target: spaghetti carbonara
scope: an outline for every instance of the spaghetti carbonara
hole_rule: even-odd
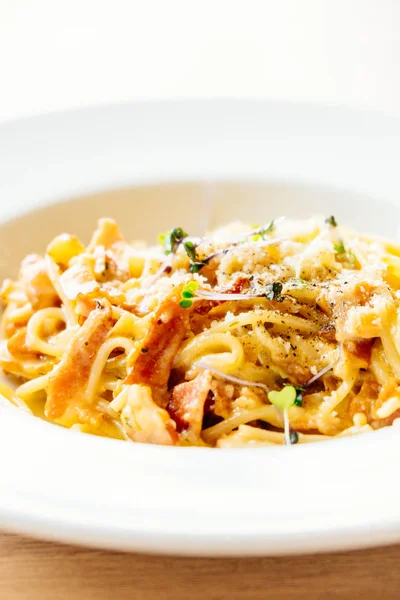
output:
[[[131,441],[170,445],[216,446],[222,448],[301,443],[371,431],[400,421],[400,248],[385,240],[359,234],[339,225],[334,217],[305,220],[278,219],[260,227],[235,223],[197,239],[178,227],[160,236],[157,247],[125,242],[115,221],[102,218],[87,247],[73,235],[63,234],[52,240],[44,256],[30,255],[23,259],[17,281],[5,280],[0,293],[4,305],[0,365],[14,383],[0,386],[0,393],[11,402],[51,422],[79,431]]]

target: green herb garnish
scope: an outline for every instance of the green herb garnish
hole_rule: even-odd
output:
[[[292,386],[288,384],[286,387],[294,387],[296,394],[295,400],[294,401],[294,405],[298,406],[302,406],[303,398],[302,393],[305,389],[304,387],[300,386]]]
[[[188,237],[188,234],[180,227],[172,229],[169,233],[159,234],[158,239],[159,243],[163,246],[165,254],[169,255],[176,252],[179,246],[182,242],[184,238]]]
[[[186,309],[191,307],[194,295],[198,288],[198,283],[195,281],[191,281],[185,285],[181,293],[181,299],[180,304],[181,308],[185,308]]]
[[[303,392],[305,388],[303,387],[297,386],[295,387],[296,393],[296,397],[294,403],[297,406],[302,406],[303,400],[302,392]]]
[[[288,413],[288,409],[292,407],[296,403],[296,399],[298,395],[297,388],[291,385],[287,385],[279,391],[272,391],[268,393],[268,398],[271,403],[283,412],[284,427],[285,443],[291,445],[298,442],[298,435],[290,427]]]
[[[296,398],[297,394],[295,386],[287,385],[282,390],[278,391],[272,391],[268,393],[268,398],[272,404],[282,410],[286,410],[294,405]]]
[[[343,240],[341,239],[338,240],[338,241],[334,243],[334,249],[337,254],[345,254],[346,252]]]
[[[189,271],[192,273],[198,273],[207,263],[207,261],[203,261],[205,262],[193,262],[189,267]]]
[[[338,224],[334,216],[331,216],[327,218],[326,217],[325,222],[333,227],[337,227],[338,225]]]
[[[192,241],[188,241],[184,243],[184,248],[191,262],[188,270],[192,273],[197,273],[207,264],[208,260],[202,261],[198,260],[196,251],[197,247]]]
[[[186,253],[192,262],[196,262],[196,247],[194,243],[190,241],[188,241],[184,243],[184,248],[186,252]]]
[[[180,307],[186,309],[191,308],[192,304],[192,300],[188,299],[182,299],[180,302]]]
[[[266,287],[265,297],[270,301],[274,300],[280,302],[284,299],[283,298],[281,294],[283,287],[282,283],[278,282],[273,282],[275,283],[269,284]]]

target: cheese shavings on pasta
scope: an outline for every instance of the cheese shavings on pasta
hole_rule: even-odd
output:
[[[44,256],[28,255],[22,262],[17,281],[5,280],[0,293],[3,305],[0,366],[18,385],[0,385],[0,394],[10,402],[49,421],[74,430],[136,442],[183,446],[250,447],[303,443],[371,431],[400,422],[400,247],[381,239],[360,234],[338,225],[335,218],[316,217],[300,221],[284,219],[254,227],[238,222],[195,239],[180,227],[160,236],[160,244],[150,248],[141,243],[127,243],[114,220],[102,218],[87,247],[73,235],[61,234],[50,243]]]

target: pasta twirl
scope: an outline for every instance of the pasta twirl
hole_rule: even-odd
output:
[[[338,225],[334,217],[317,217],[301,221],[280,219],[258,228],[236,223],[197,239],[178,227],[162,235],[155,247],[126,242],[114,220],[102,219],[87,246],[70,234],[60,235],[49,244],[45,257],[30,255],[23,260],[17,281],[5,280],[0,295],[3,305],[0,367],[20,382],[15,390],[1,384],[0,394],[14,404],[62,426],[83,432],[131,441],[180,446],[253,447],[312,442],[366,432],[391,425],[400,418],[400,249],[391,242],[357,233]]]

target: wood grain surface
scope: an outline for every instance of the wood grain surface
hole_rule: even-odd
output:
[[[359,599],[400,598],[400,546],[336,554],[278,558],[234,559],[206,559],[158,557],[101,551],[37,541],[13,535],[0,534],[0,599],[5,600],[57,600],[61,599],[96,600],[110,599],[121,600],[235,600],[239,598],[306,600],[340,598]]]

